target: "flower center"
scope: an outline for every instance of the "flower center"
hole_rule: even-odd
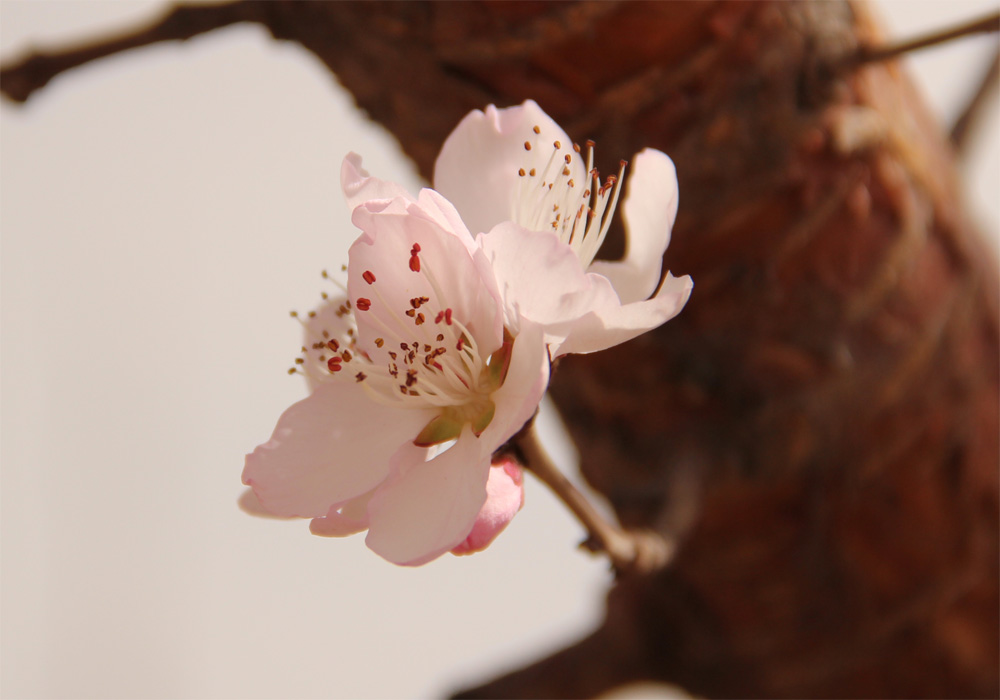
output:
[[[550,148],[550,155],[544,167],[526,167],[518,169],[519,185],[514,191],[511,210],[513,221],[525,228],[537,231],[551,229],[574,250],[585,269],[591,264],[606,236],[615,210],[624,176],[626,161],[621,161],[618,173],[609,177],[602,185],[599,172],[593,167],[594,141],[586,141],[587,152],[585,169],[581,168],[582,158],[580,145],[574,143],[571,147],[557,140],[549,144],[543,135],[539,126],[534,126],[530,138],[524,142],[525,151],[532,154],[535,163],[539,162],[539,153]]]
[[[432,270],[420,254],[420,244],[414,243],[404,268],[397,273],[424,277],[432,291],[428,295],[411,298],[405,308],[393,308],[393,302],[382,295],[376,275],[368,269],[361,274],[368,295],[345,301],[334,310],[335,321],[328,323],[309,322],[305,325],[312,336],[318,335],[295,363],[307,366],[307,374],[323,381],[354,381],[362,383],[372,400],[403,407],[439,409],[439,413],[413,441],[419,446],[430,446],[458,438],[464,426],[469,423],[477,437],[489,426],[496,411],[491,396],[505,381],[514,339],[505,329],[502,347],[484,358],[474,335],[445,302]],[[358,338],[358,314],[366,314],[364,332],[377,337]]]

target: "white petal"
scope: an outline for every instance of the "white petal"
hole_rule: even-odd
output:
[[[587,313],[592,308],[594,292],[591,278],[582,270],[576,253],[552,232],[531,232],[511,223],[502,223],[487,234],[480,234],[478,240],[493,268],[506,308],[508,327],[516,326],[519,318],[526,318],[545,326],[549,341],[561,341],[565,336],[560,331],[570,322]]]
[[[521,429],[535,413],[548,385],[550,362],[542,327],[525,319],[514,341],[513,350],[506,378],[502,386],[493,393],[492,398],[496,407],[494,419],[481,436],[482,440],[493,445],[490,449],[491,454]]]
[[[389,561],[401,565],[415,566],[428,562],[455,547],[469,534],[486,499],[486,486],[492,449],[466,427],[462,435],[451,448],[427,462],[422,461],[424,452],[414,447],[402,451],[393,459],[392,474],[377,490],[369,505],[369,533],[365,542],[371,549]]]
[[[585,182],[585,164],[579,155],[573,152],[571,141],[562,129],[532,101],[528,100],[519,106],[502,109],[490,105],[484,112],[475,110],[464,118],[446,140],[435,164],[434,188],[452,202],[473,234],[486,232],[502,221],[518,220],[517,211],[520,189],[531,184],[540,185],[546,167],[550,161],[561,170],[565,155],[571,155],[571,176],[579,182]],[[518,176],[520,168],[528,172],[533,168],[537,171],[535,178]],[[534,143],[530,151],[525,149],[525,141]],[[557,141],[561,144],[557,154],[553,144]],[[538,136],[532,129],[539,126]]]
[[[596,292],[593,310],[576,321],[562,344],[552,349],[553,357],[573,353],[581,354],[599,351],[627,341],[660,325],[676,315],[683,307],[690,295],[693,284],[689,276],[677,278],[668,273],[656,295],[651,299],[622,305],[606,277],[592,274]]]
[[[484,550],[503,531],[524,504],[523,475],[519,466],[508,457],[491,466],[486,487],[487,499],[476,518],[473,528],[464,541],[450,551],[459,556]]]
[[[455,317],[471,331],[481,350],[488,355],[502,343],[502,311],[495,279],[485,263],[476,263],[461,235],[444,229],[414,202],[404,214],[386,213],[367,202],[354,210],[353,221],[364,233],[349,249],[348,291],[356,311],[359,345],[377,364],[383,362],[385,353],[398,349],[399,342],[435,345],[439,329],[435,322],[436,314],[451,307]],[[408,317],[404,314],[411,309],[410,299],[425,297],[431,300],[418,309],[424,320],[418,325],[419,316]],[[410,261],[414,244],[419,244],[420,272],[411,269]],[[362,311],[358,298],[370,300],[370,309]],[[386,346],[380,350],[374,342],[376,338],[383,338]]]
[[[313,519],[310,523],[310,530],[314,535],[329,537],[343,537],[358,533],[368,528],[367,506],[374,493],[374,490],[347,502],[342,507],[332,507],[326,517]]]
[[[622,206],[626,235],[625,257],[619,262],[595,261],[588,271],[603,275],[610,280],[622,302],[626,304],[647,299],[656,288],[660,278],[663,254],[668,245],[678,206],[678,191],[675,168],[670,158],[660,151],[646,149],[636,155],[626,182],[627,190]]]
[[[414,201],[413,197],[401,186],[393,182],[381,180],[371,176],[363,169],[361,156],[352,152],[347,155],[342,163],[341,174],[341,186],[347,200],[348,207],[351,212],[359,205],[368,201],[385,201],[400,198],[406,201]]]
[[[321,384],[310,396],[288,408],[280,418],[270,441],[259,446],[246,459],[242,481],[253,488],[262,506],[276,515],[307,517],[326,516],[330,508],[369,491],[386,477],[391,457],[404,445],[413,446],[410,442],[436,413],[428,409],[398,409],[378,404],[369,398],[362,386],[345,377],[346,381],[337,381]]]

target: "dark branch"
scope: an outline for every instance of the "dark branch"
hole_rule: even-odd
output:
[[[37,90],[45,86],[51,79],[68,70],[113,54],[163,41],[187,40],[199,34],[240,22],[260,21],[266,6],[253,2],[237,2],[218,5],[183,5],[175,7],[145,28],[64,52],[34,54],[0,70],[0,91],[11,100],[23,103]]]
[[[968,137],[972,127],[980,115],[990,96],[996,91],[998,80],[1000,76],[1000,50],[994,57],[991,66],[986,72],[976,91],[963,110],[950,131],[949,138],[958,153],[963,153],[968,145]]]
[[[980,33],[990,33],[1000,31],[1000,12],[992,15],[948,29],[934,32],[927,35],[903,42],[884,46],[862,46],[854,53],[848,56],[842,63],[840,68],[846,70],[858,67],[867,64],[881,62],[895,58],[906,53],[944,43],[967,36]]]

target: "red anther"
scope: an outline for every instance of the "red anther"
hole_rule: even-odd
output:
[[[452,325],[452,308],[447,308],[444,312],[444,318],[447,325]]]
[[[414,243],[411,249],[411,255],[415,255],[421,251],[421,247],[419,243]]]
[[[445,315],[444,311],[440,311],[436,316],[435,321],[435,323],[439,323],[443,320]],[[444,338],[441,336],[439,336],[438,340],[442,340]]]
[[[365,271],[363,274],[363,278],[369,285],[373,284],[376,280],[374,274],[370,271]]]
[[[361,311],[368,311],[371,307],[371,301],[366,298],[358,298],[355,303],[356,308]]]
[[[464,336],[458,340],[456,347],[458,351],[462,351],[464,346],[465,340]]]
[[[340,363],[340,357],[335,357],[329,359],[327,363],[328,370],[331,372],[336,372],[341,371],[342,367]]]
[[[412,254],[409,260],[409,267],[412,271],[416,272],[420,272],[420,262],[419,258],[416,254]]]
[[[443,368],[441,364],[435,361],[431,363],[433,367],[437,368],[439,371],[443,371]]]

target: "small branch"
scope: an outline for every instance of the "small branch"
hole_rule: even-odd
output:
[[[131,49],[163,41],[186,40],[203,33],[232,24],[247,21],[261,21],[267,8],[259,3],[247,2],[236,2],[216,5],[182,5],[175,7],[144,28],[78,48],[60,52],[48,53],[39,52],[11,65],[4,65],[0,71],[0,91],[12,101],[24,102],[37,90],[45,86],[51,79],[64,72],[95,60]]]
[[[531,471],[555,493],[587,529],[589,536],[582,546],[596,552],[605,551],[617,572],[632,571],[637,573],[648,574],[663,569],[672,558],[673,546],[657,533],[650,531],[625,531],[604,518],[582,492],[577,489],[553,463],[538,439],[537,434],[533,426],[517,436],[515,443],[523,455],[525,468]]]
[[[923,36],[909,41],[883,46],[862,46],[855,52],[844,58],[837,67],[840,70],[850,70],[870,63],[881,62],[895,58],[903,54],[950,41],[959,38],[979,33],[988,33],[1000,31],[1000,12],[987,17],[955,27]]]
[[[955,149],[959,154],[963,153],[967,145],[967,138],[973,125],[982,112],[987,100],[997,87],[998,79],[1000,79],[1000,50],[995,54],[992,64],[981,81],[976,91],[963,110],[950,131],[949,138]]]

